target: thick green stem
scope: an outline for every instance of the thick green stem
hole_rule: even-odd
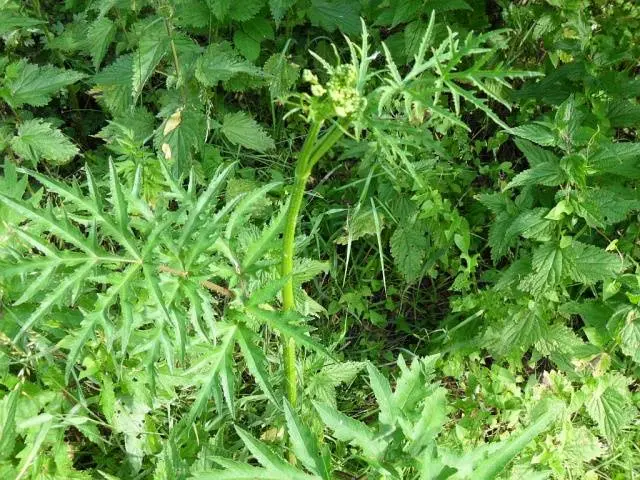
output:
[[[283,311],[290,311],[295,309],[294,283],[292,274],[293,268],[296,226],[303,200],[307,182],[313,167],[324,154],[341,138],[343,131],[341,127],[337,125],[332,126],[322,137],[317,139],[322,124],[317,122],[312,125],[308,136],[297,160],[293,189],[286,220],[283,241],[283,248],[281,272],[282,277],[287,279],[282,291]],[[291,338],[284,338],[283,349],[283,354],[286,394],[291,406],[297,405],[297,389],[296,350],[295,341]]]

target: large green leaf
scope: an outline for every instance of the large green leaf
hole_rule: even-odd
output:
[[[564,250],[554,243],[550,242],[536,248],[533,253],[532,263],[534,271],[521,282],[521,286],[532,293],[536,294],[540,294],[547,290],[552,290],[562,278]]]
[[[15,108],[27,104],[34,106],[45,106],[59,90],[84,78],[84,74],[71,70],[67,70],[48,65],[42,66],[31,64],[24,60],[6,66],[5,72],[4,87],[0,88],[0,96],[10,105]]]
[[[391,252],[395,263],[398,269],[409,283],[417,280],[421,273],[425,257],[427,252],[428,240],[422,224],[418,223],[410,225],[402,226],[396,229],[391,238]]]
[[[216,86],[219,82],[230,80],[235,76],[241,74],[245,74],[256,77],[261,77],[265,74],[259,68],[241,57],[232,49],[228,43],[215,43],[209,45],[206,51],[198,60],[196,66],[196,77],[204,86]]]
[[[133,55],[132,88],[132,94],[135,100],[140,95],[145,84],[153,74],[156,68],[162,59],[167,53],[169,48],[169,40],[167,36],[153,32],[149,32],[140,39],[138,49]]]
[[[92,23],[87,31],[87,41],[89,46],[89,50],[92,58],[94,68],[98,70],[104,58],[108,48],[115,36],[116,30],[116,26],[113,21],[106,17],[100,17]]]
[[[600,379],[594,389],[587,389],[587,400],[585,405],[588,413],[597,424],[600,432],[610,440],[615,440],[624,427],[628,425],[636,413],[630,402],[627,387],[620,378],[612,376]]]
[[[332,430],[336,438],[342,441],[350,443],[360,448],[366,456],[372,459],[376,459],[380,458],[387,447],[386,442],[382,439],[377,437],[375,433],[368,426],[361,422],[347,416],[330,406],[322,403],[314,402],[314,406],[323,422],[326,426]]]
[[[69,162],[79,153],[79,149],[58,129],[52,126],[51,124],[40,119],[32,119],[24,122],[18,128],[17,134],[11,141],[11,147],[15,153],[21,157],[30,161],[35,168],[41,159],[46,161],[54,165],[63,165]]]
[[[566,249],[564,264],[568,274],[573,280],[587,284],[592,284],[605,279],[613,277],[620,272],[623,266],[623,262],[621,258],[598,247],[574,241],[571,246]]]
[[[273,140],[263,128],[252,118],[243,112],[236,112],[224,116],[221,131],[230,142],[243,147],[261,152],[264,152],[275,148],[275,144]]]

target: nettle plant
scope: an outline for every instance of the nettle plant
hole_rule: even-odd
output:
[[[184,478],[191,472],[202,478],[332,478],[336,469],[320,429],[309,430],[301,414],[331,429],[337,443],[354,445],[354,459],[372,476],[383,478],[492,478],[533,438],[553,422],[553,408],[532,417],[530,426],[508,440],[460,454],[437,446],[437,437],[447,418],[445,391],[433,381],[429,359],[414,359],[408,367],[401,358],[395,390],[373,365],[366,366],[381,414],[373,426],[342,415],[334,406],[300,401],[301,346],[329,363],[337,361],[331,351],[312,337],[309,316],[321,309],[300,286],[326,268],[323,263],[295,256],[308,239],[297,234],[297,223],[311,170],[345,136],[365,143],[387,161],[412,171],[411,157],[420,151],[414,142],[408,150],[406,125],[428,129],[468,128],[460,118],[463,106],[478,110],[504,128],[508,128],[488,106],[488,98],[511,108],[503,93],[508,79],[531,75],[490,64],[503,32],[460,38],[450,30],[440,44],[434,47],[434,14],[406,72],[397,66],[384,46],[385,67],[372,70],[377,54],[370,53],[366,28],[359,46],[347,39],[351,62],[334,64],[315,55],[326,71],[327,81],[320,81],[321,73],[304,72],[310,91],[288,98],[295,106],[289,113],[308,124],[306,139],[297,156],[294,181],[287,201],[281,201],[281,185],[273,183],[235,196],[230,188],[233,165],[221,167],[207,175],[195,155],[206,156],[210,132],[233,145],[261,152],[274,148],[273,139],[245,112],[210,113],[215,90],[221,82],[228,89],[262,88],[265,74],[222,41],[203,49],[187,36],[173,30],[181,15],[158,3],[155,20],[143,19],[119,42],[136,52],[124,55],[91,77],[92,93],[113,118],[100,133],[117,160],[93,158],[70,184],[40,172],[34,167],[66,164],[79,150],[51,121],[36,117],[24,106],[42,107],[62,88],[85,77],[71,70],[3,60],[2,97],[15,115],[2,130],[10,158],[5,164],[1,205],[3,215],[0,283],[2,303],[3,384],[12,391],[3,400],[0,464],[5,473],[21,478],[28,474],[75,475],[64,438],[78,431],[95,450],[126,452],[127,462],[98,466],[125,475],[154,475],[159,478]],[[277,453],[239,427],[230,432],[230,421],[255,423],[256,411],[277,426],[283,411],[288,441],[276,442]],[[160,128],[138,103],[149,80],[166,56],[172,69],[160,101]],[[296,70],[279,56],[271,63],[271,93],[285,95]],[[262,467],[226,458],[226,443],[239,438]],[[88,32],[115,32],[106,5]],[[90,52],[96,69],[102,64],[107,46]],[[91,163],[101,163],[106,174],[96,177]],[[65,39],[72,44],[82,34],[71,30]],[[15,167],[11,160],[29,161],[32,168]],[[36,378],[40,386],[25,381]]]
[[[552,117],[513,128],[512,133],[529,166],[506,184],[502,192],[478,195],[477,199],[491,212],[493,218],[488,236],[492,259],[498,267],[506,256],[511,259],[506,268],[493,270],[485,276],[490,286],[454,301],[454,311],[474,314],[459,326],[467,339],[474,330],[474,340],[460,342],[460,348],[486,348],[494,358],[506,358],[519,364],[524,353],[530,353],[530,364],[549,358],[560,371],[561,382],[576,382],[580,390],[570,400],[572,411],[587,414],[597,426],[600,435],[613,445],[638,414],[630,389],[633,372],[637,371],[638,323],[637,318],[638,266],[636,261],[638,229],[636,219],[640,204],[635,183],[640,176],[639,143],[617,141],[602,133],[595,117],[579,98],[572,96],[559,106]],[[580,322],[578,329],[568,326],[575,320]],[[485,319],[484,325],[473,321],[479,318]]]

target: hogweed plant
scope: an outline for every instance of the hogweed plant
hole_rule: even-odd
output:
[[[535,72],[524,72],[485,68],[494,50],[482,45],[500,36],[501,32],[477,36],[470,34],[462,41],[449,29],[447,38],[437,47],[433,47],[436,12],[432,12],[428,26],[423,36],[410,71],[403,78],[384,43],[385,68],[379,71],[370,71],[379,53],[370,53],[369,37],[366,25],[362,21],[362,42],[359,46],[345,36],[350,54],[350,63],[341,63],[337,48],[333,46],[338,64],[334,65],[311,51],[311,55],[323,66],[328,79],[323,85],[317,75],[309,70],[303,71],[303,77],[311,92],[297,95],[298,105],[286,115],[301,114],[309,126],[305,141],[297,157],[294,179],[284,232],[281,274],[284,284],[282,291],[283,311],[295,310],[295,298],[293,272],[296,226],[308,179],[314,166],[343,136],[347,135],[357,140],[369,135],[365,140],[375,145],[377,139],[388,154],[389,143],[399,136],[396,132],[379,129],[379,124],[386,118],[395,118],[398,131],[402,130],[402,122],[419,123],[425,128],[432,128],[436,122],[443,121],[468,128],[459,118],[462,99],[485,114],[501,126],[509,129],[477,94],[459,84],[466,84],[509,108],[509,103],[500,94],[500,88],[510,87],[505,79],[535,76]],[[287,396],[293,407],[297,402],[296,358],[295,345],[293,339],[284,339],[284,362]],[[472,60],[471,66],[461,70],[468,60]],[[396,149],[401,149],[401,141],[398,137]],[[449,100],[453,103],[454,111],[449,110]],[[384,136],[382,142],[376,136]]]

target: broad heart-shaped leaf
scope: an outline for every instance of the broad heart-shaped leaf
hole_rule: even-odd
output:
[[[516,127],[510,129],[509,133],[518,137],[525,139],[542,146],[553,146],[556,142],[554,134],[546,124],[539,122],[536,122]]]
[[[199,152],[203,147],[207,131],[207,122],[206,115],[195,106],[190,105],[185,108],[180,108],[171,115],[156,132],[155,145],[167,161],[172,163],[172,170],[176,178],[187,173],[192,164],[193,152]]]
[[[3,35],[17,29],[24,28],[33,27],[44,23],[44,21],[37,19],[21,15],[16,12],[14,12],[3,10],[2,14],[0,17],[0,35]]]
[[[342,441],[350,443],[358,447],[363,451],[364,455],[372,459],[379,459],[382,455],[387,447],[386,442],[381,438],[377,438],[376,434],[365,424],[349,417],[330,406],[317,402],[313,402],[314,406],[321,418],[324,424],[333,431],[335,437]]]
[[[95,95],[98,101],[113,115],[126,115],[134,105],[133,90],[132,79],[131,79],[134,61],[134,54],[120,55],[114,62],[104,68],[97,74],[92,77],[92,83],[96,86],[95,91]]]
[[[245,22],[256,17],[266,2],[265,0],[245,0],[241,2],[231,2],[229,13],[229,18],[236,21]]]
[[[196,77],[199,82],[206,86],[215,86],[221,81],[226,81],[231,79],[238,74],[246,74],[258,77],[263,77],[263,71],[238,55],[227,42],[210,44],[204,54],[198,60],[196,64]]]
[[[632,358],[635,362],[640,364],[640,312],[634,309],[629,312],[626,317],[624,326],[621,332],[621,349],[624,354]]]
[[[409,283],[416,281],[420,275],[424,261],[427,252],[428,242],[426,233],[422,224],[415,222],[413,224],[400,227],[397,228],[391,238],[391,251],[394,262],[398,269]]]
[[[256,61],[260,54],[260,42],[249,36],[248,34],[241,30],[237,30],[233,36],[233,41],[235,46],[242,55],[250,61]]]
[[[628,386],[623,382],[621,378],[610,375],[598,378],[595,388],[582,387],[587,394],[586,409],[592,419],[596,422],[601,433],[611,441],[615,439],[624,427],[632,420],[636,413],[628,394]]]
[[[365,366],[365,362],[346,361],[348,362],[331,363],[323,367],[318,371],[308,377],[305,384],[305,390],[308,395],[334,408],[337,406],[335,389],[342,384],[347,384],[353,380],[356,376]]]
[[[277,25],[283,18],[288,9],[295,5],[297,0],[269,0],[269,5],[272,16]]]
[[[64,165],[73,159],[79,152],[78,148],[59,130],[41,119],[32,119],[24,122],[18,128],[17,135],[12,138],[11,143],[11,147],[15,153],[21,157],[30,161],[35,168],[41,159],[42,159],[54,165]]]
[[[559,246],[552,242],[549,242],[537,247],[533,253],[532,264],[534,272],[524,278],[519,286],[535,295],[541,294],[547,289],[552,290],[561,279],[563,271],[563,258],[564,252]]]
[[[514,142],[516,145],[525,156],[532,168],[543,163],[555,163],[559,164],[560,160],[556,155],[549,150],[542,148],[527,140],[516,138]]]
[[[258,123],[244,112],[238,112],[224,115],[221,131],[229,141],[235,145],[239,145],[243,147],[261,152],[274,149],[275,145],[274,141]]]
[[[285,398],[283,404],[288,433],[293,451],[299,461],[308,469],[325,480],[329,480],[331,477],[326,463],[319,450],[316,438],[309,428],[304,424]]]
[[[634,179],[640,178],[640,142],[630,142],[608,143],[602,142],[598,147],[598,149],[589,156],[589,162],[591,167],[595,170],[597,174],[611,174]]]
[[[109,46],[113,40],[115,35],[116,29],[114,22],[107,17],[98,17],[89,27],[87,31],[87,40],[94,67],[97,71],[98,70]]]
[[[0,96],[10,105],[15,108],[27,104],[34,106],[44,106],[51,100],[53,95],[61,89],[86,77],[84,74],[71,70],[66,70],[48,65],[42,66],[31,64],[24,60],[10,64],[5,70],[4,88],[0,88]]]
[[[546,319],[542,317],[540,313],[534,310],[526,309],[514,315],[514,318],[509,318],[507,325],[501,332],[499,342],[499,347],[502,352],[506,353],[511,352],[515,349],[527,350],[534,344],[545,337],[548,333],[548,323]]]
[[[640,209],[640,199],[634,189],[628,188],[593,188],[581,192],[575,201],[572,205],[577,214],[583,217],[588,224],[593,227],[602,228],[608,225],[612,225],[625,220],[632,211]]]
[[[507,186],[506,189],[522,186],[538,185],[547,186],[556,186],[562,184],[566,179],[566,175],[558,163],[547,162],[537,164],[537,165],[532,168],[524,171],[515,176]]]
[[[270,57],[265,63],[263,69],[268,78],[270,92],[273,98],[285,97],[292,89],[299,75],[300,67],[288,61],[286,55],[282,53],[276,53]]]
[[[336,0],[332,1],[326,0],[312,0],[308,15],[309,19],[313,25],[320,26],[330,32],[334,31],[338,29],[343,33],[349,35],[355,35],[359,33],[361,27],[359,17],[359,4],[348,0]]]
[[[223,19],[228,13],[231,6],[232,0],[206,0],[207,6],[208,4],[209,9],[214,16],[219,19]]]
[[[155,70],[157,66],[167,52],[169,47],[169,40],[164,32],[160,33],[156,32],[150,32],[142,36],[139,43],[138,49],[133,55],[132,90],[132,95],[136,100],[141,93],[144,86]]]
[[[571,278],[575,281],[587,284],[592,284],[597,282],[614,276],[622,270],[623,262],[621,258],[598,247],[575,241],[566,250],[564,263],[566,271]]]

